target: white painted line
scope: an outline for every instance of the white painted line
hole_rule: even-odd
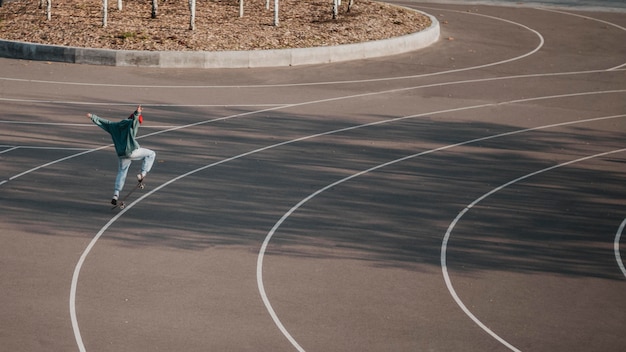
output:
[[[568,15],[578,17],[589,20],[591,20],[606,24],[614,27],[626,32],[626,28],[611,22],[606,21],[592,17],[561,11],[543,8],[540,8],[540,10]],[[626,63],[623,63],[623,64],[607,69],[609,71],[618,69],[623,67],[626,66]]]
[[[125,84],[89,83],[39,80],[0,77],[0,80],[15,81],[31,83],[66,85],[109,87],[143,88],[158,89],[196,89],[219,88],[271,88],[301,86],[331,85],[361,83],[400,80],[433,76],[479,69],[490,67],[519,60],[534,54],[543,47],[545,41],[541,34],[537,31],[520,23],[492,16],[475,13],[471,13],[460,11],[437,9],[443,11],[455,12],[466,15],[474,15],[508,23],[518,26],[531,32],[537,36],[539,40],[539,44],[532,50],[518,56],[500,61],[470,67],[409,76],[389,77],[373,79],[335,81],[300,83],[291,83],[267,85],[199,85],[188,86],[172,85],[147,85]],[[98,103],[102,105],[107,103]]]
[[[539,32],[525,25],[512,21],[492,16],[476,13],[437,8],[432,8],[420,6],[420,8],[427,8],[436,10],[453,12],[484,17],[512,24],[523,28],[535,34],[539,39],[539,44],[532,50],[519,56],[500,61],[472,67],[436,72],[425,74],[357,80],[332,81],[301,83],[295,83],[252,85],[150,85],[124,84],[116,84],[77,82],[56,81],[27,79],[4,77],[0,77],[0,80],[24,82],[31,83],[65,85],[111,87],[143,88],[160,89],[195,89],[238,88],[269,88],[303,86],[328,85],[348,84],[400,80],[426,77],[472,70],[494,66],[522,59],[535,53],[544,45],[544,38]],[[589,17],[565,12],[543,9],[544,10],[591,19],[611,25],[621,29],[626,30],[626,28],[620,26],[613,23]],[[83,105],[110,105],[105,102],[99,103],[93,103],[71,102],[72,104]],[[619,69],[625,67],[626,63],[625,64],[611,68],[602,71]],[[191,106],[223,106],[221,105],[188,105]],[[170,106],[166,104],[158,105],[151,104],[151,106]],[[54,101],[38,101],[48,103],[58,103]],[[132,106],[134,103],[127,104],[118,104]]]
[[[397,118],[363,125],[355,126],[299,138],[264,147],[241,154],[209,164],[176,177],[162,184],[143,195],[133,202],[129,204],[108,222],[95,236],[82,254],[75,268],[72,281],[69,307],[73,330],[77,344],[81,352],[85,351],[76,314],[75,302],[77,285],[80,272],[85,259],[97,241],[108,228],[120,217],[134,206],[161,189],[181,179],[206,169],[266,150],[293,143],[322,136],[384,123],[414,117],[493,106],[495,104],[483,104],[476,106],[452,109]],[[272,307],[265,291],[262,279],[262,267],[265,250],[275,231],[285,219],[299,207],[315,196],[336,185],[371,171],[408,159],[434,152],[498,137],[540,129],[621,117],[626,115],[596,118],[562,123],[545,126],[514,131],[455,144],[420,153],[389,162],[353,175],[330,185],[316,192],[299,203],[288,212],[274,227],[264,240],[257,262],[257,282],[260,294],[268,312],[277,326],[294,347],[301,351],[303,350],[282,324]],[[595,94],[598,92],[591,92],[588,94]],[[531,101],[531,98],[524,101]],[[515,100],[518,102],[523,100]]]
[[[169,129],[155,132],[144,135],[136,138],[140,139],[154,135],[168,132],[195,126],[212,122],[219,121],[251,114],[260,113],[266,111],[275,110],[273,109],[263,109],[265,110],[260,110],[232,115],[225,117],[202,121],[190,124],[179,126],[173,127]],[[49,162],[39,166],[35,167],[13,176],[9,178],[8,182],[16,179],[25,175],[60,162],[67,160],[86,154],[104,149],[114,145],[111,144],[103,146],[97,148],[88,150],[75,154],[59,159]],[[0,185],[7,182],[5,181]]]
[[[452,222],[449,226],[442,242],[441,251],[441,265],[443,277],[449,292],[457,304],[467,316],[486,332],[511,350],[520,352],[521,351],[500,337],[479,320],[465,305],[458,296],[452,284],[447,267],[447,253],[448,243],[454,228],[458,222],[470,209],[481,201],[493,194],[509,186],[518,182],[542,173],[561,167],[580,162],[594,158],[605,156],[617,153],[625,152],[626,148],[620,149],[588,156],[573,160],[536,171],[513,180],[493,189],[489,192],[478,198],[463,209]]]
[[[91,249],[106,230],[113,223],[123,214],[135,204],[141,201],[151,194],[172,183],[189,175],[207,168],[213,166],[245,156],[252,154],[256,152],[264,150],[281,145],[292,143],[296,140],[282,143],[276,145],[263,148],[247,153],[231,158],[223,160],[217,163],[212,164],[183,175],[171,180],[167,183],[160,186],[156,189],[146,194],[131,204],[125,209],[119,213],[108,222],[101,230],[92,240],[87,248],[81,257],[77,266],[74,271],[74,275],[72,281],[72,291],[70,295],[70,309],[72,313],[72,324],[77,340],[78,345],[81,351],[85,350],[84,344],[82,342],[82,338],[80,338],[80,332],[78,327],[78,323],[76,317],[75,306],[75,302],[76,288],[78,281],[78,275],[84,261]],[[481,68],[507,62],[513,61],[513,59],[509,59],[509,60],[487,65],[484,65],[475,67],[436,73],[424,75],[409,76],[405,77],[381,79],[380,80],[402,79],[428,76],[454,72],[464,71],[472,69]],[[369,81],[376,81],[374,80],[365,80],[361,81],[357,81],[335,82],[331,84],[348,83],[351,83]],[[279,108],[301,105],[316,103],[317,102],[307,102],[307,103],[288,105],[283,106]],[[288,84],[283,85],[277,85],[255,86],[258,87],[268,87],[289,86],[293,86]],[[108,146],[98,148],[86,152],[74,155],[75,156],[81,155],[89,152],[102,149],[108,147]],[[329,84],[331,83],[312,83],[308,84],[293,84],[296,85],[310,85]],[[183,86],[178,87],[174,86],[160,86],[163,88],[188,88]],[[78,83],[56,82],[58,84],[76,84]],[[196,88],[218,88],[216,87],[206,86],[202,87],[198,86]],[[187,127],[191,125],[181,126],[172,129],[179,129]],[[213,120],[201,122],[192,125],[196,125],[209,122]],[[520,59],[532,53],[527,54],[527,55],[516,58],[514,59]],[[462,109],[452,109],[449,111],[459,111]],[[543,39],[538,32],[537,34],[541,37],[541,44],[543,44]],[[123,85],[107,85],[110,86],[118,87]],[[47,164],[41,167],[43,167],[57,162],[53,162]],[[56,161],[61,161],[69,159],[70,157]],[[330,132],[326,132],[328,133],[319,134],[319,136],[326,134],[330,134]],[[305,137],[297,140],[301,140],[309,138],[310,137]],[[427,114],[421,114],[419,115],[413,115],[416,116],[422,116]],[[343,97],[339,99],[345,99],[351,97]],[[164,133],[170,130],[158,132],[160,133]],[[82,84],[85,85],[89,85],[93,86],[95,84]],[[471,107],[468,108],[476,108],[484,106]],[[2,181],[0,184],[1,185],[7,181]],[[51,101],[47,103],[59,103]],[[385,92],[381,92],[379,93],[373,93],[376,94],[381,94]],[[485,104],[486,105],[483,106],[493,105],[494,104]],[[132,84],[125,87],[132,87]],[[221,119],[232,118],[230,117],[226,117]],[[148,86],[151,88],[156,88],[153,86]],[[249,114],[257,113],[259,112],[252,112]],[[342,129],[345,130],[352,129],[354,128]],[[29,82],[38,82],[32,80]],[[96,104],[104,104],[102,103],[93,103]],[[270,110],[276,110],[274,109],[267,109]],[[249,87],[255,87],[254,85]],[[336,98],[331,100],[337,100]],[[134,105],[132,104],[126,104],[129,105]],[[40,83],[44,81],[39,81]],[[267,241],[269,244],[269,239]],[[262,260],[261,263],[262,266]]]
[[[7,150],[1,151],[0,154],[16,149],[28,149],[49,150],[63,150],[76,151],[80,151],[91,150],[91,148],[85,148],[63,147],[56,147],[34,146],[29,146],[25,145],[27,146],[16,146],[11,148]],[[2,147],[7,147],[5,146],[0,145],[0,149]]]
[[[79,259],[74,271],[71,283],[69,306],[72,326],[79,351],[84,352],[86,351],[81,335],[76,314],[76,309],[75,305],[78,280],[80,270],[87,256],[97,241],[111,224],[112,224],[131,206],[128,206],[112,218],[109,221],[96,235],[90,242]]]
[[[626,63],[623,64],[619,66],[616,66],[616,67],[609,70],[616,70],[626,68]]]
[[[62,158],[46,163],[23,172],[13,176],[9,178],[9,181],[11,181],[30,173],[46,167],[66,160],[86,154],[109,147],[110,146],[103,146],[95,149],[91,149]]]
[[[0,101],[34,103],[56,104],[71,105],[107,106],[131,106],[136,107],[138,103],[122,103],[100,102],[90,102],[51,100],[30,99],[16,98],[0,98]],[[178,107],[263,107],[285,105],[283,104],[276,103],[256,104],[178,104],[174,105],[170,104],[155,104],[151,103],[149,104],[142,104],[142,106],[161,107],[177,106]],[[21,123],[18,121],[6,121],[3,123]],[[39,124],[45,124],[44,122]]]
[[[34,125],[38,125],[61,126],[86,127],[91,127],[94,125],[91,123],[82,124],[70,123],[52,123],[46,122],[24,121],[19,121],[3,120],[5,121],[0,120],[0,124],[11,124]],[[168,129],[178,127],[175,125],[149,125],[148,123],[144,123],[141,127],[143,129]],[[113,104],[107,104],[110,105],[115,105]]]
[[[376,95],[393,93],[430,87],[438,87],[450,85],[495,81],[499,80],[560,75],[566,74],[536,74],[528,75],[490,78],[431,84],[427,85],[401,88],[382,91],[330,98],[291,104],[237,114],[219,118],[174,127],[164,130],[154,132],[138,137],[138,139],[178,130],[209,123],[219,121],[271,111],[281,110],[281,109],[300,106],[317,104],[326,102],[343,100]],[[493,103],[484,104],[468,107],[445,110],[445,112],[451,112],[493,106],[537,100],[549,99],[557,97],[579,96],[600,94],[619,93],[626,92],[626,90],[609,90],[611,91],[584,92],[572,94],[564,94],[555,96],[521,99],[509,102]],[[112,146],[112,144],[89,150],[52,161],[25,171],[9,178],[10,181],[51,165]],[[430,112],[406,117],[376,122],[368,125],[385,123],[402,119],[411,118],[438,113],[436,112]],[[588,71],[566,73],[569,75],[584,74],[589,72]]]
[[[382,94],[389,94],[412,90],[463,84],[479,83],[509,80],[548,77],[593,74],[607,74],[625,70],[613,70],[610,72],[604,69],[598,70],[544,73],[542,73],[484,78],[435,83],[423,85],[413,86],[373,92],[344,96],[335,97],[311,101],[297,102],[281,104],[255,105],[249,105],[262,107],[267,106],[270,108],[257,111],[262,112],[307,105],[347,99],[351,99]],[[43,103],[69,105],[74,104],[86,104],[114,106],[127,106],[131,105],[136,106],[136,104],[116,103],[84,103],[69,101],[48,101],[20,99],[16,102],[35,103]],[[157,106],[164,107],[240,107],[246,105],[223,105],[199,104],[195,105],[175,104],[142,104],[142,106],[148,106],[153,107]],[[0,121],[0,123],[22,123],[14,121]],[[75,124],[78,126],[91,126],[88,124]],[[24,123],[39,124],[35,122],[25,122]],[[207,123],[210,121],[204,121],[197,124]],[[256,113],[252,111],[247,114]],[[165,127],[173,127],[171,126],[162,126]]]
[[[6,153],[20,148],[19,146],[0,146],[1,147],[6,147],[10,148],[2,151],[0,151],[0,154]]]
[[[626,10],[624,7],[612,6],[618,4],[618,2],[614,2],[613,4],[608,4],[608,1],[604,1],[605,5],[588,5],[594,0],[588,1],[581,1],[575,0],[570,2],[564,1],[552,1],[544,2],[541,6],[550,8],[573,9],[581,11],[610,11],[623,12]],[[530,1],[526,2],[516,1],[478,0],[418,0],[421,2],[428,3],[443,4],[466,5],[477,5],[505,7],[512,7],[517,8],[521,7],[533,9],[537,9],[537,5],[541,1]]]
[[[58,123],[50,122],[42,122],[24,121],[2,120],[0,120],[0,124],[10,124],[31,125],[42,125],[63,126],[77,126],[81,127],[90,126],[94,125],[85,123],[84,124],[70,123],[64,123],[56,122]],[[0,100],[4,100],[1,97]]]
[[[583,120],[566,122],[513,131],[495,135],[479,138],[426,151],[411,155],[382,164],[349,176],[326,186],[313,193],[302,200],[281,217],[266,236],[259,253],[257,263],[257,283],[261,297],[267,309],[275,323],[287,338],[292,342],[293,338],[286,330],[273,309],[265,291],[262,278],[263,260],[268,244],[281,224],[299,208],[304,204],[316,196],[340,184],[357,177],[365,174],[406,160],[444,150],[492,139],[538,130],[587,122],[626,117],[626,115],[617,115]],[[492,332],[477,319],[473,320],[482,328],[499,341],[508,347],[508,343],[500,338]],[[465,307],[459,299],[457,302],[470,318],[473,316]],[[443,262],[445,263],[445,251],[442,249]],[[447,245],[447,236],[444,239],[444,245]],[[447,275],[447,269],[445,269],[444,280]],[[451,292],[452,295],[457,297],[455,292]],[[297,344],[293,347],[300,348]],[[456,220],[452,223],[456,223],[457,219]],[[625,149],[619,150],[624,151]]]
[[[620,241],[621,235],[626,225],[626,217],[623,222],[621,224],[616,234],[614,242],[614,251],[616,260],[619,267],[622,272],[622,273],[626,278],[626,268],[620,254]]]
[[[130,204],[103,227],[83,253],[74,271],[70,296],[70,312],[74,332],[77,343],[82,352],[84,349],[76,316],[75,305],[76,289],[78,280],[78,276],[84,260],[98,239],[110,225],[128,210],[151,194],[172,183],[187,176],[210,167],[258,152],[282,145],[337,132],[332,131],[277,144],[259,149],[209,165],[180,176],[156,188]],[[167,132],[184,128],[245,115],[250,115],[266,111],[277,110],[284,108],[318,103],[333,100],[349,99],[351,98],[404,91],[410,89],[415,89],[425,87],[419,86],[417,87],[406,88],[349,96],[339,97],[335,98],[281,106],[262,110],[239,114],[177,127],[164,131],[156,132],[151,135]],[[9,179],[12,180],[34,171],[65,160],[109,147],[111,145],[107,145],[79,153],[47,163],[14,176]],[[389,120],[394,121],[412,117],[416,117],[445,112],[451,112],[504,104],[505,103],[498,103],[496,104],[485,104],[469,107],[445,110],[440,112],[433,112],[421,114]],[[616,91],[579,93],[579,95],[584,94],[592,94],[621,93],[625,90],[618,90]],[[464,81],[459,83],[481,82],[495,80],[500,80],[505,78],[493,78],[495,79],[472,80]],[[527,75],[534,77],[553,75],[578,74],[576,73],[557,73],[559,74]],[[359,128],[364,126],[357,126],[343,129],[336,131],[339,132]],[[428,87],[455,84],[449,81],[448,83],[428,85]],[[532,98],[515,101],[517,102],[528,101],[532,101]],[[384,123],[386,121],[381,121],[367,125],[374,125]],[[8,180],[0,181],[0,185],[6,184]],[[520,78],[523,76],[511,76],[510,79],[516,78]],[[266,308],[272,312],[271,305]],[[464,144],[462,143],[448,147],[458,146]],[[442,150],[447,148],[440,148],[432,151]],[[548,99],[545,97],[541,97],[537,99]],[[139,138],[150,136],[146,135]],[[559,95],[562,97],[567,95]],[[264,289],[261,285],[260,289]]]

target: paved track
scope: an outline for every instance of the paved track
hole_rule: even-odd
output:
[[[537,9],[403,3],[433,14],[441,21],[442,39],[427,49],[399,56],[331,65],[265,69],[188,70],[102,67],[0,59],[0,240],[0,350],[5,351],[541,351],[622,351],[626,349],[626,276],[620,256],[626,246],[619,243],[626,212],[626,14]],[[108,136],[84,117],[86,111],[114,119],[126,117],[138,102],[145,106],[140,144],[156,151],[158,159],[144,189],[123,212],[108,209],[117,163]]]

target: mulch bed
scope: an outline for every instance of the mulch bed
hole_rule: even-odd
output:
[[[430,26],[430,19],[423,14],[404,8],[367,0],[355,0],[351,10],[347,12],[348,1],[342,1],[336,20],[332,18],[332,0],[281,0],[279,4],[279,26],[274,25],[274,0],[270,1],[270,10],[266,9],[266,0],[244,0],[244,17],[239,17],[239,0],[196,0],[195,30],[190,30],[190,13],[188,0],[158,0],[157,18],[151,18],[152,5],[150,0],[123,0],[122,12],[118,10],[117,0],[108,0],[107,26],[103,28],[102,13],[102,0],[52,0],[51,19],[47,21],[45,0],[41,9],[37,0],[5,0],[0,10],[0,39],[67,46],[132,50],[167,51],[200,51],[259,50],[337,45],[383,39],[417,32]]]

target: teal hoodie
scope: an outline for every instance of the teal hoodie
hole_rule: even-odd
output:
[[[111,135],[115,148],[116,152],[119,157],[129,157],[132,152],[140,147],[136,140],[136,136],[139,125],[139,114],[136,110],[129,118],[118,122],[114,122],[101,118],[94,114],[91,114],[91,119],[93,122]]]

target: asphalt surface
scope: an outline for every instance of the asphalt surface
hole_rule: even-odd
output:
[[[626,274],[621,256],[626,246],[621,238],[626,212],[626,14],[505,7],[420,4],[402,3],[434,15],[441,23],[441,40],[425,49],[401,55],[336,64],[257,69],[167,69],[107,67],[0,59],[0,298],[0,351],[622,351],[626,349]],[[157,152],[157,161],[147,179],[147,189],[134,193],[124,211],[109,209],[116,170],[116,157],[108,135],[84,117],[88,111],[113,120],[126,117],[140,102],[145,108],[140,144]],[[139,162],[133,163],[125,192],[130,190]]]

